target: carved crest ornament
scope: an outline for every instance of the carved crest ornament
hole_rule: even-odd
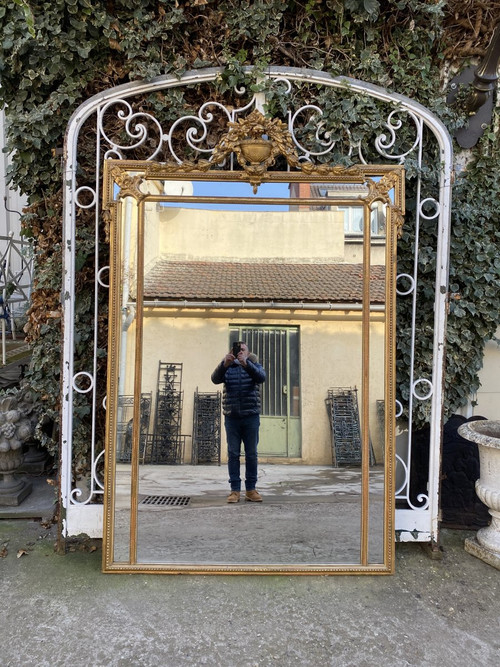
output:
[[[400,174],[395,171],[386,173],[376,181],[367,176],[361,165],[353,165],[348,167],[314,163],[300,160],[292,136],[285,123],[278,118],[271,119],[265,116],[256,108],[246,117],[228,123],[228,131],[217,143],[209,160],[201,159],[196,161],[145,163],[141,174],[130,175],[118,167],[111,168],[111,174],[115,182],[120,188],[120,197],[132,196],[139,202],[146,196],[139,188],[143,179],[154,179],[170,173],[191,175],[206,173],[226,163],[233,153],[241,168],[241,172],[231,172],[232,178],[238,178],[252,184],[254,195],[262,183],[268,179],[268,169],[274,165],[278,157],[283,157],[290,168],[298,170],[306,176],[321,179],[334,178],[338,181],[345,182],[365,183],[368,188],[368,194],[362,197],[369,205],[376,201],[384,202],[391,210],[398,237],[402,234],[403,214],[401,208],[395,206],[390,196],[390,192],[400,178]]]

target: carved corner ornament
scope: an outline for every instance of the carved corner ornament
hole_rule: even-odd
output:
[[[397,238],[401,238],[404,221],[404,215],[402,209],[394,204],[389,194],[391,190],[396,188],[400,180],[400,175],[395,172],[390,172],[385,174],[377,181],[367,177],[368,194],[364,198],[370,206],[374,201],[380,201],[386,204],[390,208],[393,221],[396,227],[397,233]]]
[[[139,202],[143,200],[147,195],[140,190],[140,186],[144,180],[144,173],[136,174],[131,174],[122,170],[118,167],[114,167],[111,171],[111,173],[113,180],[120,189],[119,196],[122,199],[129,196],[134,198]]]

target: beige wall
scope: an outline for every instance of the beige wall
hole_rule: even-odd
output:
[[[476,395],[472,397],[472,401],[477,405],[470,405],[469,414],[473,415],[482,416],[492,420],[498,420],[500,411],[500,347],[495,341],[489,341],[485,347],[483,366],[479,374],[481,385]],[[496,333],[496,337],[500,337],[500,327]]]
[[[344,262],[352,264],[363,264],[363,242],[361,238],[349,237],[346,240],[344,250]],[[385,257],[385,239],[383,240],[375,239],[371,246],[370,261],[372,265],[384,265],[386,260]]]
[[[194,391],[212,392],[222,388],[211,383],[210,374],[228,350],[229,324],[262,325],[295,325],[300,327],[302,464],[330,465],[332,461],[330,429],[325,403],[328,387],[361,385],[360,319],[358,313],[352,313],[348,318],[330,313],[320,316],[304,316],[299,319],[291,314],[257,313],[229,313],[222,311],[175,312],[157,309],[146,309],[144,332],[143,391],[152,391],[154,399],[156,392],[158,361],[183,363],[182,388],[184,392],[182,423],[182,433],[192,435]],[[383,399],[383,323],[379,315],[379,321],[372,326],[372,357],[370,371],[372,382],[372,399],[370,403],[370,431],[378,463],[382,461],[382,444],[376,410],[376,399]],[[186,463],[191,460],[191,438],[186,441]],[[130,349],[128,368],[134,368]],[[225,452],[225,433],[221,452]]]
[[[158,253],[178,259],[245,260],[287,259],[293,261],[344,261],[344,247],[343,214],[336,212],[323,211],[301,212],[282,211],[278,212],[224,211],[164,208],[158,211],[159,220],[157,229],[159,233]]]
[[[148,270],[159,256],[168,256],[178,260],[206,259],[211,261],[232,259],[243,261],[279,259],[293,261],[363,263],[363,241],[344,237],[343,213],[328,211],[299,211],[265,212],[219,211],[160,207],[155,204],[147,204],[147,230],[145,244],[145,265]],[[372,246],[371,263],[380,265],[385,263],[385,245],[383,241],[375,241]]]

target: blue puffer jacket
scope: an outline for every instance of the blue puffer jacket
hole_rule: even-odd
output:
[[[259,414],[261,410],[260,385],[266,380],[266,374],[262,366],[258,363],[255,355],[249,354],[246,369],[236,361],[225,369],[223,360],[212,373],[211,379],[214,384],[224,383],[223,394],[223,410],[225,416],[246,416],[254,414]]]

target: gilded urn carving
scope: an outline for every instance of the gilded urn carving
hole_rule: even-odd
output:
[[[259,164],[266,161],[269,157],[271,155],[272,145],[270,141],[265,139],[247,139],[241,141],[239,145],[244,158],[253,165]]]

